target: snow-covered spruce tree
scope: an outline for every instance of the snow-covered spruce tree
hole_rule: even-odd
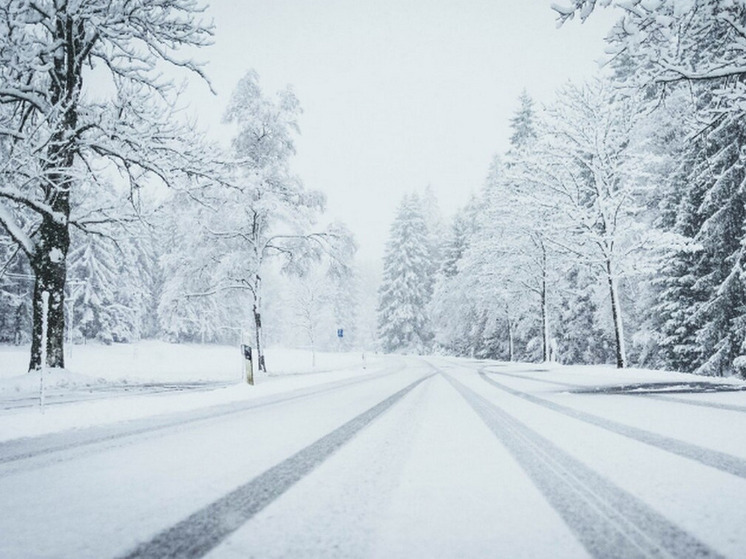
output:
[[[30,297],[33,286],[33,276],[26,259],[12,240],[0,236],[0,342],[16,344],[27,343],[30,339],[31,324]]]
[[[134,191],[154,178],[170,183],[177,169],[189,173],[199,172],[195,135],[179,129],[165,100],[172,100],[175,89],[161,79],[164,63],[199,72],[199,68],[189,60],[178,59],[179,47],[198,47],[210,43],[211,29],[200,22],[201,9],[195,0],[160,0],[151,2],[120,0],[53,1],[6,0],[0,8],[0,227],[20,247],[34,272],[33,325],[30,370],[41,367],[42,344],[46,344],[49,367],[63,367],[64,303],[67,256],[70,244],[70,227],[85,229],[112,218],[113,210],[77,216],[71,201],[82,179],[105,190],[109,183],[97,182],[94,169],[101,169],[104,162],[119,169]],[[49,292],[48,337],[42,341],[42,292]],[[110,95],[102,100],[102,89],[93,93],[88,86],[95,74],[96,84],[105,81],[111,85]]]
[[[452,219],[443,245],[441,267],[436,276],[434,289],[429,309],[435,344],[453,355],[473,355],[482,349],[482,342],[468,335],[479,305],[474,293],[465,286],[462,268],[463,259],[468,250],[475,229],[477,200],[473,198],[471,202],[457,212]]]
[[[613,331],[599,326],[607,321],[600,304],[606,294],[604,290],[599,288],[598,274],[584,262],[574,262],[563,272],[561,285],[558,291],[558,322],[561,326],[555,333],[562,362],[570,364],[589,364],[613,362],[615,358],[615,347]]]
[[[653,293],[653,300],[648,313],[647,325],[657,336],[657,349],[653,365],[670,370],[692,372],[703,363],[703,355],[696,337],[701,317],[692,311],[698,305],[708,299],[702,285],[696,280],[700,273],[698,263],[701,259],[701,248],[694,239],[703,222],[699,210],[705,195],[705,184],[691,182],[695,168],[705,163],[702,152],[704,142],[701,135],[695,135],[694,141],[689,138],[696,126],[696,119],[688,122],[675,122],[676,114],[692,117],[691,94],[682,90],[677,97],[687,100],[686,104],[676,103],[669,109],[672,98],[668,96],[664,107],[652,113],[649,117],[656,129],[649,132],[650,150],[659,150],[665,153],[667,162],[663,167],[651,173],[650,180],[657,184],[658,201],[654,205],[660,210],[653,223],[658,229],[674,235],[669,245],[662,248],[656,258],[660,263],[648,281]]]
[[[446,229],[446,225],[442,215],[437,197],[432,186],[428,185],[420,197],[422,205],[422,211],[428,232],[430,249],[431,254],[429,259],[431,268],[429,275],[433,283],[437,273],[441,267],[444,258],[443,235]],[[430,290],[434,287],[431,283]]]
[[[746,141],[746,128],[741,120],[724,117],[693,146],[699,145],[701,149],[694,155],[696,164],[688,178],[689,185],[680,209],[679,232],[693,240],[693,249],[679,251],[672,255],[671,266],[668,270],[669,290],[661,294],[670,309],[668,334],[680,338],[674,348],[675,365],[684,370],[695,370],[701,373],[720,376],[737,372],[744,374],[737,367],[746,351],[746,288],[744,284],[744,226],[746,218],[746,175],[742,151]],[[689,308],[684,313],[683,305]]]
[[[155,302],[152,298],[154,263],[146,238],[136,236],[137,224],[128,229],[128,235],[119,235],[117,239],[99,235],[87,235],[73,230],[71,249],[68,259],[68,278],[66,284],[66,306],[68,335],[72,338],[79,335],[86,339],[96,339],[105,343],[136,341],[146,334],[155,332],[151,325],[149,333],[146,328],[147,316],[156,312]]]
[[[510,155],[528,149],[535,141],[537,137],[536,122],[536,113],[533,100],[524,88],[519,98],[519,108],[511,119],[511,124],[512,134],[510,140]]]
[[[432,294],[432,279],[430,275],[432,268],[429,236],[419,197],[413,194],[405,196],[400,203],[396,216],[391,226],[384,258],[384,273],[379,292],[378,332],[383,351],[392,352],[423,353],[427,351],[432,340],[431,329],[427,313],[428,304]]]

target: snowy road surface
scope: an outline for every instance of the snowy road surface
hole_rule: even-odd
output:
[[[0,558],[209,557],[746,557],[746,393],[742,384],[717,385],[697,377],[574,368],[549,368],[436,358],[391,358],[390,364],[349,377],[263,397],[0,443]]]

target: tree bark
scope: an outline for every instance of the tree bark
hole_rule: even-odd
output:
[[[50,139],[46,154],[45,179],[40,186],[44,190],[45,201],[52,213],[44,215],[35,237],[36,246],[30,260],[35,277],[33,304],[32,345],[29,367],[30,371],[41,368],[42,344],[46,344],[47,366],[51,368],[64,368],[64,336],[65,324],[64,307],[66,272],[66,260],[70,243],[68,220],[71,212],[70,195],[75,182],[72,175],[76,152],[76,139],[78,119],[77,104],[82,85],[82,61],[78,58],[85,36],[85,29],[82,21],[77,21],[60,8],[54,20],[53,38],[60,42],[61,55],[54,58],[50,91],[51,104],[63,112]],[[50,294],[47,312],[47,340],[42,340],[43,302],[42,295],[45,291]]]
[[[542,258],[541,296],[541,310],[542,332],[542,362],[548,362],[550,357],[550,339],[549,328],[547,282],[547,255],[545,246],[541,242]]]
[[[45,217],[38,232],[39,242],[31,263],[35,278],[33,297],[33,316],[32,341],[29,371],[41,369],[42,343],[46,343],[47,355],[47,368],[64,368],[64,334],[65,326],[64,307],[66,271],[66,260],[70,240],[67,226]],[[49,300],[47,312],[47,341],[42,340],[42,330],[43,304],[42,295],[45,291],[49,293]]]
[[[510,363],[514,361],[514,338],[512,322],[509,316],[508,318],[508,341],[509,359]]]
[[[262,337],[261,307],[260,305],[261,301],[260,297],[261,289],[261,278],[257,275],[255,278],[254,287],[253,308],[252,308],[255,326],[255,337],[257,360],[257,366],[259,371],[266,372],[266,366],[265,357],[263,352]]]
[[[610,293],[612,316],[614,325],[616,349],[616,364],[617,368],[625,368],[627,364],[626,361],[626,350],[624,336],[620,302],[619,301],[618,286],[613,271],[612,262],[607,260],[606,265],[607,277]]]

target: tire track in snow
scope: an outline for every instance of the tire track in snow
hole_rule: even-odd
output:
[[[627,425],[569,407],[511,388],[488,377],[483,370],[479,370],[479,375],[485,382],[512,395],[556,412],[637,441],[697,462],[741,478],[746,479],[746,460],[737,457],[723,452],[709,449],[649,431]]]
[[[596,558],[621,557],[689,557],[693,558],[716,557],[722,556],[674,524],[632,495],[617,486],[477,393],[446,374],[441,373],[462,396],[511,454],[551,505],[556,510],[589,553]]]
[[[612,395],[637,397],[664,401],[675,402],[688,405],[746,413],[746,406],[735,405],[713,402],[700,402],[677,397],[665,394],[635,393],[629,393],[620,392]],[[524,380],[528,380],[575,389],[588,390],[588,385],[580,385],[558,381],[554,381],[521,374],[506,373],[501,371],[488,370],[482,369],[489,374],[494,375],[505,376]]]
[[[544,383],[563,387],[567,388],[580,389],[587,388],[587,386],[580,385],[558,381],[548,380],[531,376],[520,374],[516,374],[503,372],[493,371],[490,370],[489,373],[491,374],[510,377],[525,380]]]
[[[717,409],[742,413],[746,413],[746,407],[737,405],[714,402],[702,402],[684,399],[666,395],[644,394],[637,395],[633,394],[624,394],[626,395],[658,400],[661,401],[678,403],[687,405]]]
[[[107,386],[95,386],[86,388],[85,391],[78,391],[59,393],[49,393],[45,395],[45,406],[55,406],[83,402],[97,401],[109,399],[179,393],[186,392],[190,393],[208,391],[231,386],[238,384],[238,382],[221,382],[187,383],[180,384],[175,382],[165,383],[131,384],[127,385],[118,384]],[[6,400],[0,400],[0,413],[37,407],[39,403],[39,396],[30,396],[22,398]]]
[[[405,368],[405,363],[386,373],[371,373],[363,377],[340,380],[257,399],[210,406],[203,409],[172,413],[165,416],[155,416],[78,430],[67,431],[29,438],[15,439],[0,443],[0,473],[7,475],[17,471],[25,472],[32,468],[74,459],[81,456],[138,441],[142,437],[166,433],[172,429],[180,429],[191,424],[223,417],[273,405],[281,404],[334,391],[358,384],[384,378]]]
[[[368,425],[385,412],[425,380],[432,378],[435,374],[430,374],[415,381],[278,464],[173,526],[161,532],[149,541],[143,543],[123,557],[129,559],[194,558],[204,556],[231,534],[307,475]]]

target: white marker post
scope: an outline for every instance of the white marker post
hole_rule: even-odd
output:
[[[254,385],[254,376],[253,365],[252,350],[251,346],[242,343],[242,354],[244,359],[245,369],[245,374],[246,382],[250,385]]]
[[[48,324],[48,314],[49,292],[45,290],[41,293],[42,305],[42,320],[41,343],[41,357],[40,380],[40,409],[43,415],[45,411],[45,396],[44,377],[46,372],[47,362],[47,346]]]

